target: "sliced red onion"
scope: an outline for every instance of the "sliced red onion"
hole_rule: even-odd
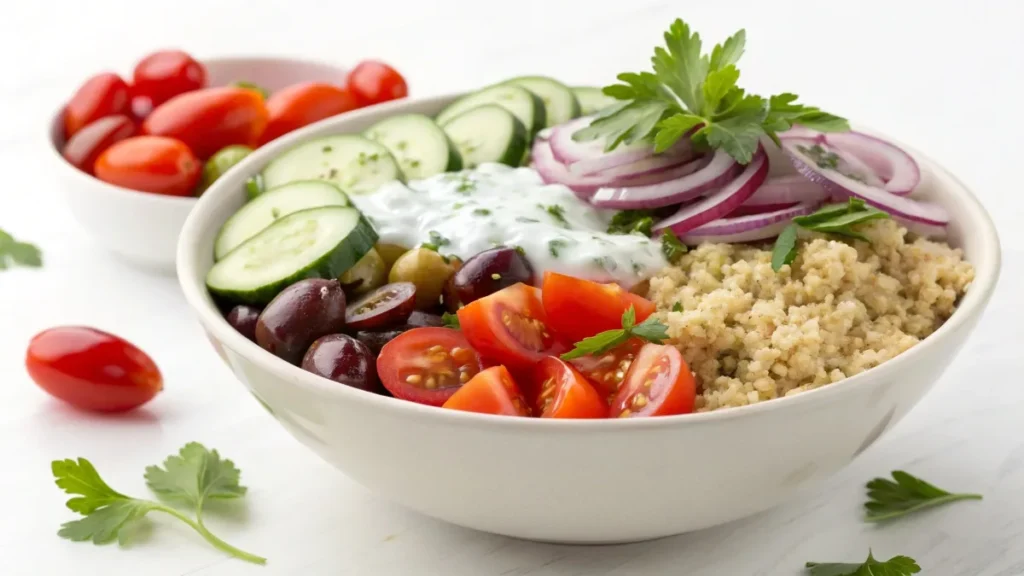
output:
[[[829,195],[828,191],[821,185],[800,174],[768,177],[761,186],[744,204],[744,208],[772,207],[770,209],[780,209],[803,202],[814,202],[826,199]]]
[[[846,132],[824,134],[825,142],[859,159],[870,168],[883,180],[885,190],[898,195],[906,195],[913,191],[919,183],[921,178],[920,168],[912,156],[900,148],[886,141],[864,133],[850,131]]]
[[[655,224],[651,229],[655,232],[671,229],[677,236],[682,236],[703,225],[726,216],[747,200],[765,180],[768,172],[769,164],[763,148],[759,147],[754,159],[732,181],[706,197],[682,207],[673,215]]]
[[[601,138],[580,143],[572,138],[574,133],[588,126],[594,117],[582,117],[554,127],[549,139],[554,157],[561,163],[569,167],[571,172],[581,175],[585,175],[638,161],[653,155],[653,151],[649,142],[638,142],[631,145],[621,145],[609,152],[605,152],[606,140]]]
[[[776,237],[787,226],[792,223],[793,218],[811,213],[819,207],[823,201],[820,200],[798,204],[788,208],[764,213],[738,216],[735,211],[727,217],[717,219],[692,230],[679,237],[682,242],[689,245],[696,245],[703,242],[732,243],[752,242]]]
[[[727,184],[744,168],[723,150],[718,149],[710,156],[710,160],[696,160],[684,166],[691,167],[698,165],[698,170],[651,184],[640,184],[634,180],[628,186],[602,187],[595,192],[591,198],[592,204],[602,208],[631,209],[663,207],[686,202]],[[667,176],[668,172],[661,174]]]
[[[895,195],[878,186],[873,186],[858,180],[843,171],[844,165],[851,160],[848,153],[818,139],[786,138],[782,140],[783,148],[793,161],[796,168],[808,178],[822,184],[834,195],[852,195],[897,217],[933,225],[942,226],[949,222],[949,214],[942,206],[905,197]],[[829,164],[836,164],[837,169]]]
[[[762,214],[779,210],[784,210],[798,205],[800,203],[767,204],[755,205],[748,205],[745,203],[734,210],[728,217],[733,217]]]

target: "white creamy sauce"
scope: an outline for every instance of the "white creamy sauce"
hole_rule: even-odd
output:
[[[392,181],[370,195],[352,195],[351,199],[375,227],[381,242],[411,248],[427,243],[437,246],[440,253],[466,259],[482,251],[501,245],[521,247],[537,274],[549,270],[587,279],[617,282],[627,288],[653,275],[667,264],[659,243],[639,234],[610,234],[606,232],[613,211],[599,210],[579,199],[565,186],[545,184],[533,169],[513,168],[499,164],[484,164],[473,170],[443,174],[405,184]]]

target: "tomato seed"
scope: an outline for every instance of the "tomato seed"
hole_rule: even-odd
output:
[[[417,375],[413,374],[415,375],[410,375],[405,378],[406,382],[410,384],[417,385],[422,381],[421,375]]]
[[[648,404],[648,399],[645,395],[641,393],[634,396],[631,403],[634,409],[638,409],[642,408]]]
[[[437,382],[435,377],[433,376],[429,376],[426,381],[425,386],[427,389],[436,389],[437,387]]]
[[[625,409],[620,413],[618,417],[621,418],[629,417],[632,413],[630,409],[626,408],[628,409]]]

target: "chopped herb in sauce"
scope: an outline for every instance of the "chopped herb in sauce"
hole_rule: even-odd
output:
[[[455,191],[459,193],[467,195],[475,190],[476,184],[473,180],[466,176],[463,176],[459,182],[457,186]]]
[[[526,217],[521,217],[521,216],[516,218],[516,221],[522,223],[536,223],[540,222],[538,220]]]
[[[330,168],[330,169],[328,173],[328,177],[332,179],[337,177],[338,175],[338,170],[335,168]]]
[[[449,245],[451,241],[432,229],[428,233],[430,241],[422,244],[421,247],[435,251],[439,251],[440,247]]]
[[[324,145],[326,146],[323,146],[322,150],[324,153],[328,153],[332,151],[334,149],[330,146],[328,145]]]
[[[621,234],[640,233],[650,238],[652,231],[654,210],[640,209],[642,210],[624,210],[617,213],[612,217],[607,230],[609,234]]]
[[[402,151],[406,150],[406,149],[408,145],[406,141],[398,141],[395,146],[397,150]]]
[[[462,202],[457,202],[452,205],[452,209],[457,210],[463,208],[466,204]]]
[[[570,226],[565,216],[565,210],[561,205],[555,204],[543,208],[547,211],[547,213],[557,222],[567,228]]]
[[[561,250],[565,248],[569,245],[568,241],[564,239],[553,239],[548,242],[549,251],[552,257],[558,258]]]
[[[487,216],[491,214],[491,210],[484,208],[478,208],[473,211],[474,216],[475,215],[482,216]]]
[[[836,170],[838,168],[839,162],[839,156],[833,152],[829,152],[820,145],[816,144],[812,147],[802,146],[798,146],[798,149],[812,159],[819,168]]]

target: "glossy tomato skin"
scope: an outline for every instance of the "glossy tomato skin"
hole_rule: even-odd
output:
[[[172,196],[191,196],[201,175],[201,164],[185,144],[175,139],[155,136],[136,136],[116,143],[105,150],[95,162],[94,171],[97,178],[106,182],[134,190]]]
[[[268,122],[268,113],[262,97],[256,91],[237,87],[217,87],[193,91],[175,96],[152,111],[143,123],[142,130],[145,134],[175,138],[185,143],[198,158],[205,160],[221,149],[231,145],[243,145],[254,149]]]
[[[130,102],[129,97],[129,89],[126,83],[116,74],[107,72],[95,75],[82,84],[66,105],[63,116],[65,140],[70,138],[81,129],[98,119],[111,115],[129,113]]]
[[[94,165],[101,153],[113,144],[135,135],[137,131],[137,125],[128,116],[120,114],[105,117],[94,121],[77,132],[67,142],[62,151],[62,155],[66,160],[77,168],[92,175]]]
[[[366,106],[406,97],[408,93],[408,89],[405,79],[394,68],[380,61],[368,60],[359,63],[347,76],[347,86],[352,92],[361,106]]]
[[[607,330],[622,328],[622,314],[632,305],[635,311],[635,323],[640,324],[655,311],[655,304],[612,283],[604,284],[560,274],[549,271],[545,273],[542,288],[544,309],[552,329],[568,341],[575,342]]]
[[[503,366],[496,366],[482,371],[460,388],[443,404],[442,408],[464,411],[511,416],[531,416],[531,410],[508,370]]]
[[[540,290],[534,287],[519,283],[477,300],[462,308],[457,313],[462,330],[470,344],[486,359],[505,366],[516,373],[529,370],[538,362],[547,356],[560,354],[568,348],[549,330],[542,304]]]
[[[531,398],[534,413],[540,417],[549,418],[590,419],[607,417],[608,408],[605,400],[585,377],[567,362],[555,357],[547,357],[538,364],[535,370],[532,382],[535,393]]]
[[[598,355],[587,355],[572,359],[570,363],[591,383],[608,405],[612,402],[638,352],[646,342],[639,338],[632,338],[625,343],[611,350],[606,351]]]
[[[265,103],[270,119],[259,141],[261,145],[294,130],[323,119],[356,109],[358,104],[354,96],[346,89],[323,83],[307,82],[292,85],[273,93]]]
[[[377,372],[381,383],[395,397],[427,405],[441,406],[462,386],[478,374],[482,368],[479,356],[469,345],[462,332],[448,328],[422,327],[406,331],[384,344],[377,359]]]
[[[648,343],[640,349],[610,407],[609,417],[633,417],[664,416],[689,413],[693,411],[696,394],[696,382],[689,367],[678,350],[670,345],[659,345]]]
[[[207,72],[204,66],[184,51],[178,50],[165,50],[151,53],[138,62],[134,70],[132,92],[135,97],[144,98],[154,107],[160,105],[176,95],[206,87]]]
[[[31,378],[42,388],[53,396],[81,409],[103,412],[121,412],[145,404],[161,391],[163,383],[161,373],[150,357],[132,344],[114,335],[90,327],[69,326],[48,329],[36,335],[30,342],[26,357],[26,368]]]

